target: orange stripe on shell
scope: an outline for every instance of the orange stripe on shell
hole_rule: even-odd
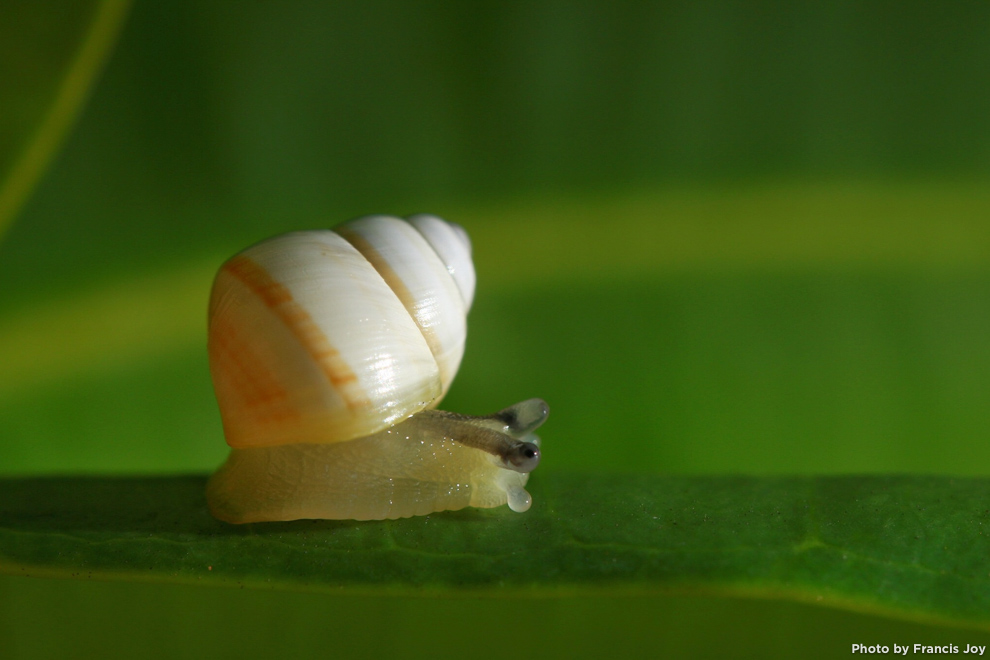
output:
[[[290,330],[314,359],[334,388],[338,391],[348,408],[353,411],[371,405],[361,388],[356,375],[329,342],[326,336],[305,309],[295,301],[290,290],[270,277],[267,271],[248,257],[240,255],[232,258],[222,268],[239,280],[255,293],[262,302],[273,311]]]

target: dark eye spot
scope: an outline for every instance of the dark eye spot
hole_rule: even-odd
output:
[[[515,427],[518,421],[518,417],[514,409],[509,410],[505,411],[499,415],[499,419],[507,426],[511,428]]]
[[[525,442],[517,445],[507,452],[505,459],[507,464],[511,464],[513,469],[522,472],[529,472],[536,468],[540,460],[540,455],[538,447],[534,443]]]

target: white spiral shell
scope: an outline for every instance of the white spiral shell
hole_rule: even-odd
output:
[[[367,216],[332,230],[293,232],[251,246],[225,263],[216,278],[210,303],[208,352],[213,380],[228,444],[238,448],[309,442],[338,442],[370,435],[439,402],[451,384],[463,355],[466,337],[466,314],[473,296],[474,276],[466,234],[432,215],[413,218],[430,233],[422,232],[409,222],[386,216]]]
[[[482,419],[441,413],[411,416],[436,406],[451,385],[465,350],[467,312],[474,297],[475,281],[470,242],[464,229],[431,215],[417,215],[406,220],[378,215],[363,217],[329,230],[293,232],[251,246],[224,263],[215,280],[210,302],[208,352],[212,377],[231,457],[210,482],[207,495],[214,515],[232,522],[301,518],[393,518],[467,506],[496,506],[508,500],[519,511],[529,507],[529,497],[523,489],[529,468],[519,468],[519,447],[524,443],[538,462],[532,430],[546,418],[546,404],[528,402]]]

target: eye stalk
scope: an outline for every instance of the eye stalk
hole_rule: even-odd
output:
[[[529,473],[537,467],[540,461],[539,439],[532,431],[542,425],[549,413],[548,405],[541,399],[529,399],[491,415],[477,417],[435,410],[424,411],[415,415],[422,423],[431,425],[438,436],[448,437],[462,444],[482,450],[494,456],[501,467],[519,473]]]

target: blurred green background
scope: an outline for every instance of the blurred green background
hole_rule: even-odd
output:
[[[205,311],[211,274],[224,258],[259,238],[291,229],[325,227],[363,213],[435,213],[463,224],[474,238],[479,285],[464,364],[444,408],[481,414],[533,395],[550,401],[545,461],[531,483],[539,507],[539,475],[550,471],[787,474],[894,472],[984,475],[990,462],[990,340],[990,6],[985,3],[405,2],[313,3],[147,2],[134,5],[111,59],[69,137],[0,246],[0,476],[53,473],[169,473],[212,470],[226,454],[205,360]],[[204,590],[178,586],[69,582],[4,577],[0,579],[0,655],[98,654],[112,644],[141,655],[202,655],[462,652],[533,655],[839,655],[854,642],[986,643],[988,636],[795,605],[702,597],[444,600]]]

